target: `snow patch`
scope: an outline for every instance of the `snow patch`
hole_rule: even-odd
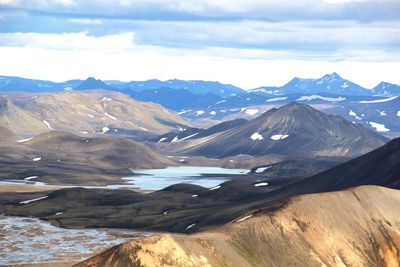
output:
[[[216,111],[212,111],[208,114],[215,116],[216,115]]]
[[[203,110],[199,110],[197,111],[196,112],[196,116],[197,116],[201,115],[205,113]]]
[[[177,136],[172,139],[171,143],[178,142],[179,141],[179,137]]]
[[[253,140],[262,140],[264,139],[262,135],[258,132],[256,132],[252,134],[250,138]]]
[[[278,141],[276,140],[281,140],[286,138],[290,135],[284,134],[285,135],[279,134],[277,135],[272,135],[270,138],[273,140]]]
[[[391,130],[387,128],[386,128],[384,124],[380,124],[375,122],[369,122],[369,123],[372,127],[376,129],[376,131],[381,132],[387,132]]]
[[[397,114],[396,114],[399,118],[400,116],[400,111],[397,111]]]
[[[225,98],[224,100],[222,100],[215,103],[218,104],[226,102]]]
[[[255,170],[255,173],[261,173],[268,169],[272,167],[273,166],[269,166],[265,167],[260,167]]]
[[[283,101],[289,98],[287,97],[277,97],[275,98],[271,98],[266,100],[265,102],[270,102]]]
[[[338,102],[346,100],[346,98],[340,96],[340,97],[335,98],[325,97],[317,95],[311,95],[307,96],[302,96],[296,100],[299,101],[309,101],[317,99],[333,102]]]
[[[236,223],[241,222],[251,217],[252,217],[252,215],[248,215],[244,217],[239,219],[235,222],[238,222]]]
[[[347,82],[344,82],[341,86],[341,88],[346,88],[350,86],[351,85]]]
[[[117,118],[111,115],[106,112],[104,114],[108,117],[114,120],[119,120]]]
[[[43,122],[50,130],[54,130],[51,126],[49,122],[45,120],[43,120]]]
[[[112,99],[107,97],[103,97],[100,101],[101,102],[105,102],[105,101],[109,102],[113,100]]]
[[[21,204],[26,204],[37,201],[48,198],[48,196],[44,196],[42,197],[41,197],[29,200],[18,202]]]
[[[257,109],[246,109],[245,113],[252,116],[258,113],[260,111]]]
[[[100,133],[104,134],[110,130],[108,127],[103,127],[102,130],[102,132]]]
[[[357,116],[357,115],[354,111],[350,110],[348,114],[351,116],[355,117],[355,119],[359,120],[363,119],[361,117]]]
[[[208,190],[211,191],[216,190],[222,187],[219,185],[214,187],[213,187]]]
[[[43,158],[39,157],[35,157],[37,158],[33,158],[32,161],[37,162],[35,161],[39,161]]]
[[[165,137],[161,138],[157,143],[160,143],[168,139]]]
[[[261,187],[268,186],[268,183],[266,182],[262,182],[254,184],[255,187]]]
[[[354,117],[358,115],[353,111],[351,109],[348,114],[351,116],[355,116]]]
[[[191,228],[197,224],[194,224],[196,223],[192,224],[186,227],[185,230],[187,230]]]
[[[197,133],[190,135],[183,138],[178,141],[181,141],[186,140],[191,138],[199,134]]]
[[[186,113],[192,110],[184,110],[177,113],[177,114],[181,115]]]
[[[368,100],[360,101],[358,102],[364,104],[375,103],[379,103],[388,102],[398,98],[400,96],[396,96],[392,97],[383,99],[375,100]]]
[[[192,198],[199,197],[197,196],[199,195],[196,194],[192,195]]]
[[[182,132],[186,130],[187,129],[185,129],[178,125],[176,125],[176,126],[180,132]]]
[[[26,177],[23,179],[27,181],[38,178],[38,176],[28,176],[30,177]]]
[[[31,137],[29,138],[23,139],[16,141],[19,143],[27,142],[33,139],[35,137]]]

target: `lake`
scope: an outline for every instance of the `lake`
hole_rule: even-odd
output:
[[[169,167],[162,169],[138,169],[132,170],[133,176],[121,178],[121,184],[116,184],[101,186],[84,186],[86,185],[68,186],[62,185],[63,188],[78,187],[107,189],[136,188],[146,190],[159,190],[171,185],[179,183],[186,183],[199,185],[205,187],[213,187],[221,183],[241,175],[247,174],[250,171],[246,169],[231,169],[216,167],[181,166],[176,167]],[[43,187],[43,190],[46,190],[46,186],[50,185],[43,182],[32,180],[2,180],[0,184],[29,184],[34,186]]]
[[[168,167],[164,169],[154,169],[132,170],[135,176],[121,178],[129,184],[132,184],[136,187],[146,190],[160,190],[168,186],[179,183],[186,183],[198,185],[205,187],[213,187],[234,177],[235,176],[246,174],[250,170],[244,169],[229,169],[217,167],[208,167],[186,166],[180,166],[176,167]]]

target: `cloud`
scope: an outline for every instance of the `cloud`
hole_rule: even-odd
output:
[[[400,52],[386,51],[384,44],[379,50],[380,41],[376,41],[376,37],[373,33],[370,37],[364,36],[363,45],[357,44],[345,46],[339,49],[335,48],[327,48],[325,43],[334,42],[345,42],[349,35],[357,36],[357,32],[353,29],[343,29],[342,35],[333,38],[331,32],[324,32],[325,37],[304,48],[299,47],[301,42],[305,43],[309,39],[314,39],[309,36],[282,36],[279,31],[274,35],[274,31],[261,38],[257,32],[252,34],[243,32],[241,28],[232,26],[227,28],[222,27],[216,32],[209,34],[198,35],[178,29],[172,31],[182,35],[175,42],[186,42],[190,39],[194,42],[205,41],[199,46],[185,46],[158,44],[150,44],[142,41],[138,42],[136,32],[128,32],[97,36],[90,35],[86,32],[56,34],[38,33],[0,33],[0,46],[17,47],[24,47],[54,50],[85,50],[100,51],[106,53],[126,53],[134,51],[148,52],[161,51],[165,54],[172,54],[176,55],[188,53],[196,54],[200,56],[211,56],[229,58],[284,60],[292,59],[307,60],[345,61],[398,61]],[[237,46],[230,46],[226,44],[233,41],[241,35],[246,36]],[[400,34],[393,33],[394,43],[399,42]],[[378,27],[373,31],[379,36],[382,30]],[[211,42],[211,38],[215,38],[216,46]],[[153,32],[145,27],[144,32]],[[291,43],[292,46],[284,47],[286,43]],[[161,26],[160,31],[168,31]],[[236,29],[235,35],[231,35],[234,29]],[[247,47],[242,43],[251,43]],[[362,38],[362,31],[358,37]],[[174,35],[167,37],[174,39]],[[166,38],[161,35],[162,40]]]
[[[24,64],[19,64],[21,73],[33,75],[63,78],[92,75],[102,78],[113,78],[134,79],[132,73],[142,78],[192,78],[221,80],[248,87],[265,84],[277,84],[285,82],[290,76],[297,75],[311,76],[333,71],[342,72],[350,77],[364,77],[366,83],[370,84],[384,78],[396,83],[392,68],[400,64],[400,2],[396,0],[283,0],[279,1],[265,0],[184,0],[33,0],[0,0],[0,55],[2,62],[0,72],[18,74],[18,68],[12,61],[12,57],[24,59]],[[37,62],[42,62],[46,65],[37,69]],[[348,66],[354,67],[352,75]],[[87,72],[93,70],[93,74]]]
[[[12,5],[10,6],[18,4],[19,1],[17,0],[0,0],[0,5]]]
[[[103,23],[104,22],[100,19],[92,19],[76,18],[72,18],[67,20],[72,23],[82,24],[95,25],[99,25]]]
[[[46,34],[38,33],[0,33],[0,43],[2,46],[23,47],[36,48],[54,50],[96,50],[109,52],[118,51],[126,51],[133,48],[134,33],[130,33],[116,34],[99,37],[90,36],[85,32],[80,32],[78,33]]]
[[[0,56],[2,60],[0,71],[1,75],[14,75],[42,79],[62,81],[74,78],[84,79],[91,75],[102,79],[118,79],[126,81],[156,78],[165,80],[174,78],[183,79],[192,79],[215,80],[240,86],[244,88],[253,88],[265,85],[282,85],[294,76],[317,78],[326,73],[336,71],[344,77],[371,88],[383,80],[395,83],[400,83],[398,72],[400,62],[364,62],[342,61],[338,62],[287,60],[250,59],[235,57],[228,58],[208,55],[206,56],[192,53],[187,51],[176,54],[170,52],[166,53],[163,49],[141,50],[113,54],[101,52],[97,50],[75,50],[67,51],[32,48],[10,47],[0,47]],[[17,59],[23,59],[23,64]]]
[[[280,51],[257,49],[243,49],[216,47],[208,47],[201,49],[171,48],[156,46],[142,45],[135,43],[135,33],[125,33],[102,36],[91,36],[84,32],[79,33],[57,34],[22,33],[0,34],[0,40],[4,43],[0,47],[0,56],[2,60],[0,71],[1,75],[15,75],[54,80],[63,80],[93,76],[103,79],[140,80],[153,78],[164,79],[178,78],[183,79],[194,79],[217,80],[227,83],[232,83],[247,88],[252,88],[264,85],[280,85],[286,82],[293,76],[314,77],[321,76],[325,73],[336,71],[348,78],[367,86],[372,87],[383,79],[395,83],[400,83],[397,71],[400,67],[400,61],[392,58],[400,59],[400,52],[388,54],[384,51],[366,51],[362,52],[355,50],[341,51],[334,55],[335,58],[343,58],[343,60],[321,60],[322,55],[317,52],[307,53],[300,53],[296,51]],[[386,58],[387,61],[376,61],[375,57]],[[24,59],[22,63],[18,59]]]
[[[45,0],[16,1],[2,0],[5,6],[9,5],[21,9],[42,12],[49,15],[60,15],[73,17],[78,15],[102,18],[116,18],[148,20],[237,20],[249,19],[272,21],[311,20],[354,20],[366,22],[375,21],[399,20],[400,2],[396,0],[300,0],[296,1],[286,0],[277,1],[267,0],[249,0],[245,1],[229,0],[135,0],[73,0],[59,0],[55,1]],[[59,9],[60,5],[64,6],[63,11]]]

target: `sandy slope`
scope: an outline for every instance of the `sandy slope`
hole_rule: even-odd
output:
[[[124,94],[102,90],[97,90],[81,92],[79,91],[70,90],[57,93],[50,93],[33,95],[29,94],[11,98],[7,98],[0,96],[0,124],[9,128],[18,134],[25,136],[31,136],[51,130],[68,131],[82,134],[89,134],[102,133],[108,128],[115,128],[148,133],[154,133],[161,134],[176,128],[175,124],[182,124],[186,123],[175,113],[157,104],[137,101]]]
[[[197,266],[399,266],[400,258],[400,191],[376,186],[363,186],[351,190],[328,193],[298,196],[293,198],[282,206],[257,211],[250,217],[239,222],[232,222],[218,229],[187,236],[188,235],[165,234],[126,243],[112,248],[76,266]]]

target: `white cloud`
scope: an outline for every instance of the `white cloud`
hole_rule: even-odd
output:
[[[80,24],[97,25],[99,25],[103,23],[104,22],[100,19],[90,19],[76,18],[72,18],[67,20],[70,22]]]
[[[18,0],[0,0],[0,5],[16,5],[20,2]]]
[[[57,4],[60,4],[64,6],[75,6],[78,4],[73,0],[55,0],[51,1]]]
[[[354,2],[365,2],[369,0],[324,0],[324,2],[332,4],[340,4]]]
[[[190,19],[190,15],[219,18],[234,17],[242,19],[259,19],[277,21],[297,20],[300,18],[305,20],[327,18],[333,19],[376,20],[389,20],[398,19],[397,12],[399,5],[398,0],[284,0],[277,1],[275,0],[248,0],[244,1],[232,0],[115,0],[31,0],[27,1],[19,0],[0,0],[0,4],[5,5],[13,5],[17,7],[40,10],[59,12],[60,5],[64,7],[62,11],[67,13],[76,11],[81,14],[89,14],[101,16],[122,16],[135,18],[138,14],[140,18],[145,17],[149,19],[162,20],[166,17],[172,18],[170,15],[184,15],[172,17],[177,20],[183,19],[184,20]]]
[[[339,73],[344,77],[359,83],[364,86],[372,87],[382,80],[400,84],[400,78],[397,72],[400,67],[400,61],[385,62],[363,61],[326,61],[295,58],[296,52],[281,52],[261,50],[228,49],[215,47],[197,50],[189,49],[139,45],[134,42],[134,33],[126,33],[97,37],[89,36],[85,33],[55,34],[21,33],[13,34],[0,34],[0,39],[8,41],[8,46],[0,47],[0,57],[3,61],[0,65],[0,74],[5,75],[14,75],[61,81],[73,78],[85,78],[89,76],[94,76],[103,79],[140,80],[155,78],[164,79],[176,78],[183,79],[193,79],[216,80],[227,83],[232,83],[245,88],[252,88],[264,85],[282,85],[294,76],[316,78],[328,73],[335,71]],[[349,50],[349,54],[356,53]],[[400,58],[399,53],[394,56]]]
[[[55,50],[98,50],[110,52],[117,51],[125,51],[130,49],[133,47],[134,35],[133,33],[126,33],[109,35],[98,37],[90,36],[85,32],[78,33],[47,34],[37,33],[0,33],[0,38],[2,41],[3,45],[46,49]]]

